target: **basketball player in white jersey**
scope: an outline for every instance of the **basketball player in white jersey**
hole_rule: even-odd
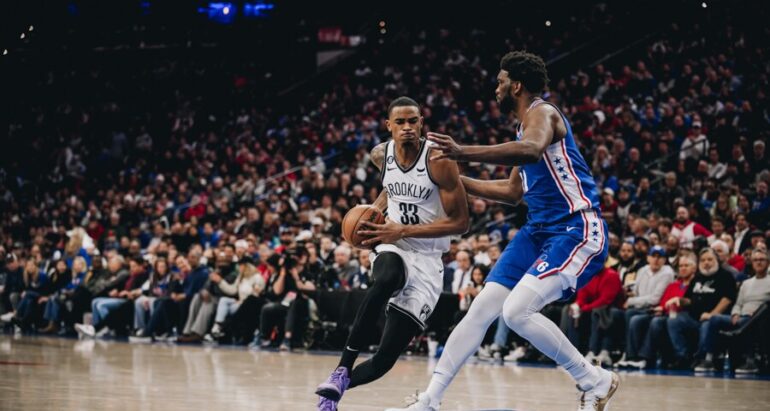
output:
[[[370,237],[363,244],[376,245],[372,267],[374,283],[368,290],[358,312],[338,366],[327,381],[318,386],[316,392],[319,396],[318,410],[334,411],[346,389],[368,383],[379,378],[392,368],[401,353],[420,330],[425,328],[425,322],[435,307],[443,287],[443,265],[440,256],[449,250],[449,236],[464,233],[468,230],[469,218],[466,193],[460,178],[457,163],[449,159],[431,160],[430,143],[421,137],[423,122],[418,104],[410,98],[400,96],[390,104],[386,124],[393,140],[376,146],[371,153],[372,162],[381,170],[383,192],[374,205],[384,211],[387,204],[387,221],[381,225],[366,223],[367,228],[359,233]],[[377,352],[368,360],[352,368],[361,349],[368,346],[373,335],[377,334],[377,321],[382,309],[387,303],[387,318]]]

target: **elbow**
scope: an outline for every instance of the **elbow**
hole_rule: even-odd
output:
[[[457,221],[455,234],[458,235],[462,235],[467,233],[470,229],[470,219],[466,217]]]
[[[522,152],[521,157],[521,164],[533,164],[538,162],[542,159],[543,155],[543,151],[538,148],[533,146],[530,146]]]

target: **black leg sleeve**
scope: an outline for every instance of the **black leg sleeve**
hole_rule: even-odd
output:
[[[373,357],[354,368],[351,374],[351,379],[350,388],[368,383],[378,379],[388,372],[393,366],[398,359],[400,355],[414,337],[420,330],[420,326],[411,318],[399,311],[395,310],[390,310],[386,322],[379,348]]]
[[[385,252],[378,255],[374,262],[373,271],[374,282],[367,292],[359,308],[346,344],[339,366],[351,369],[361,349],[371,341],[372,336],[376,334],[377,321],[384,306],[394,293],[405,285],[406,275],[403,259],[397,254],[392,252]]]

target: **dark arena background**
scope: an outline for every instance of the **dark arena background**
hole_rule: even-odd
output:
[[[516,140],[518,119],[502,111],[494,95],[502,56],[512,50],[527,50],[546,61],[550,81],[542,97],[562,111],[571,125],[576,144],[596,182],[601,216],[609,226],[609,255],[601,272],[569,299],[548,304],[541,313],[554,322],[588,360],[619,373],[621,384],[611,403],[613,410],[758,410],[770,408],[770,280],[767,276],[770,210],[769,12],[762,1],[532,2],[505,0],[478,2],[233,0],[229,2],[142,0],[5,0],[0,7],[0,350],[0,410],[316,410],[316,387],[334,370],[358,311],[375,285],[371,262],[376,253],[352,247],[342,238],[342,219],[353,206],[374,203],[382,189],[380,171],[371,161],[370,150],[392,138],[386,124],[390,102],[409,95],[421,106],[422,131],[451,135],[459,145],[494,145]],[[443,290],[428,321],[384,378],[346,391],[339,410],[376,410],[408,406],[402,399],[426,388],[449,335],[472,306],[487,274],[527,221],[527,202],[512,206],[468,195],[469,231],[452,237],[449,251],[443,255]],[[493,321],[482,343],[448,388],[440,410],[576,410],[578,391],[569,375],[501,321]],[[482,180],[508,179],[511,167],[458,161],[460,175]],[[386,316],[383,312],[361,355],[361,362],[377,351]],[[701,292],[710,295],[688,305],[680,302]]]

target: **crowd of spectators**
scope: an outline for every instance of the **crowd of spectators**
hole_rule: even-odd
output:
[[[501,41],[483,30],[418,29],[364,57],[356,68],[337,77],[294,111],[282,112],[266,103],[248,104],[252,84],[235,73],[231,85],[219,78],[210,83],[228,90],[218,94],[199,80],[224,73],[221,65],[199,61],[183,65],[164,60],[129,77],[106,62],[102,69],[50,71],[37,87],[55,90],[81,85],[90,92],[77,99],[62,98],[32,105],[25,115],[12,121],[8,135],[22,142],[15,158],[3,163],[0,184],[1,225],[0,318],[22,331],[90,337],[129,336],[132,341],[171,340],[182,342],[222,341],[285,349],[304,346],[307,329],[321,315],[314,297],[319,290],[365,289],[371,281],[369,252],[350,248],[340,237],[341,218],[351,206],[373,202],[379,193],[378,177],[367,152],[387,136],[383,114],[391,98],[407,94],[421,103],[426,127],[468,144],[493,144],[511,140],[515,125],[501,113],[492,95],[497,60],[509,48],[525,48],[549,56],[568,51],[569,35],[547,37],[548,41],[517,31],[496,50],[489,49]],[[741,370],[755,372],[768,355],[751,344],[767,334],[766,322],[750,319],[770,294],[766,280],[770,176],[766,52],[743,25],[671,25],[635,49],[553,81],[545,98],[560,107],[571,121],[576,140],[601,189],[601,210],[612,231],[608,267],[570,301],[545,310],[589,357],[601,363],[643,368],[661,364],[711,371],[724,352],[722,331],[748,328],[731,340],[740,340]],[[444,292],[457,295],[458,321],[482,286],[484,277],[526,218],[526,205],[507,207],[470,197],[472,232],[454,240],[445,260]],[[479,355],[524,356],[528,348],[501,324]],[[464,163],[461,172],[478,178],[507,178],[508,168]],[[592,13],[579,33],[591,33]]]

